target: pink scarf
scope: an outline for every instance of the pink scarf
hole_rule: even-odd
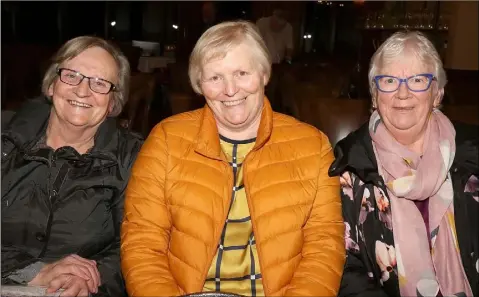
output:
[[[445,296],[450,296],[462,293],[468,296],[472,296],[472,292],[462,265],[454,222],[453,195],[452,183],[448,172],[454,159],[455,151],[455,131],[453,125],[445,115],[438,110],[433,110],[425,134],[423,156],[418,155],[396,141],[384,126],[377,111],[372,114],[369,123],[369,129],[373,144],[380,174],[386,182],[391,201],[393,231],[400,291],[402,296],[436,296],[439,291]],[[428,234],[421,214],[414,201],[428,199],[430,235]],[[430,236],[432,249],[430,252],[428,237]]]

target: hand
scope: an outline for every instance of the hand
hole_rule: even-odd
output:
[[[86,280],[77,276],[69,274],[62,274],[51,281],[47,290],[46,293],[50,294],[55,292],[61,289],[65,289],[60,295],[61,297],[66,296],[66,297],[81,296],[88,297],[90,292],[89,287]]]
[[[83,279],[87,282],[90,292],[96,293],[101,282],[99,272],[96,266],[96,262],[94,261],[83,258],[77,255],[70,255],[56,262],[49,264],[42,268],[35,278],[28,285],[41,286],[48,286],[51,281],[61,275],[71,275],[79,277]]]

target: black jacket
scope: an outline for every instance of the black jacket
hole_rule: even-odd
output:
[[[377,164],[367,123],[338,143],[334,150],[336,159],[330,167],[329,176],[335,176],[348,172],[351,176],[352,187],[347,189],[343,186],[341,192],[344,218],[346,225],[346,238],[347,258],[340,290],[339,296],[400,296],[398,278],[396,273],[397,269],[382,272],[376,260],[375,245],[377,241],[394,248],[393,230],[386,227],[388,222],[382,215],[375,196],[380,190],[388,196],[384,182],[378,171]],[[477,270],[479,251],[479,203],[473,197],[478,195],[479,186],[475,177],[479,177],[479,160],[478,137],[479,127],[462,124],[454,123],[456,131],[456,152],[454,161],[450,171],[454,192],[454,201],[455,223],[462,262],[474,295],[479,296],[478,288],[479,274]],[[369,195],[363,195],[367,188]],[[362,197],[369,197],[365,201]],[[391,268],[396,268],[394,263]]]
[[[94,147],[86,154],[80,155],[71,147],[63,147],[56,150],[38,147],[39,140],[45,137],[45,133],[52,105],[42,97],[28,102],[17,112],[6,119],[7,115],[2,113],[2,197],[1,221],[2,273],[2,284],[6,281],[9,274],[36,261],[51,262],[72,254],[97,261],[102,283],[97,296],[127,296],[121,274],[119,253],[120,241],[120,230],[123,214],[124,191],[128,181],[131,167],[142,144],[142,138],[117,127],[117,121],[113,118],[107,118],[100,126],[96,134]]]

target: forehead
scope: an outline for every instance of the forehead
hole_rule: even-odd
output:
[[[62,67],[69,68],[78,71],[87,76],[97,77],[106,79],[111,80],[117,80],[117,67],[116,63],[114,59],[107,51],[102,48],[98,47],[93,47],[85,50],[73,58],[66,61],[62,63]]]
[[[406,77],[418,74],[425,73],[429,73],[433,70],[431,66],[427,63],[423,61],[416,55],[412,53],[405,53],[393,58],[384,59],[380,68],[380,74],[387,75],[402,77]]]
[[[244,44],[241,44],[229,50],[228,50],[225,56],[221,58],[217,58],[206,62],[203,66],[203,71],[220,72],[225,72],[236,71],[240,69],[249,69],[254,68],[254,61],[252,53],[250,49]]]

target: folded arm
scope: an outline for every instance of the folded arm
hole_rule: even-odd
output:
[[[122,229],[121,260],[123,275],[125,279],[127,290],[130,296],[173,296],[182,294],[170,271],[167,255],[170,237],[170,230],[172,226],[164,191],[166,175],[167,150],[163,128],[161,124],[156,126],[144,144],[134,165],[126,194],[124,218]]]
[[[339,288],[345,260],[344,233],[344,226],[341,211],[339,180],[336,176],[332,178],[328,176],[328,169],[333,160],[333,155],[330,144],[326,137],[322,133],[321,138],[322,147],[320,152],[321,156],[320,170],[318,178],[317,191],[315,199],[310,216],[303,230],[304,234],[304,242],[302,252],[302,258],[290,284],[285,292],[284,296],[336,296],[338,292]]]
[[[364,261],[366,248],[358,237],[357,227],[359,223],[358,218],[360,206],[356,206],[356,201],[361,203],[362,199],[356,199],[356,194],[353,190],[358,181],[355,177],[346,171],[341,178],[341,195],[343,211],[343,216],[346,229],[345,243],[347,256],[340,288],[338,296],[343,297],[365,297],[369,296],[378,297],[387,297],[385,291],[378,285],[374,278],[371,277],[367,274],[372,273]]]

